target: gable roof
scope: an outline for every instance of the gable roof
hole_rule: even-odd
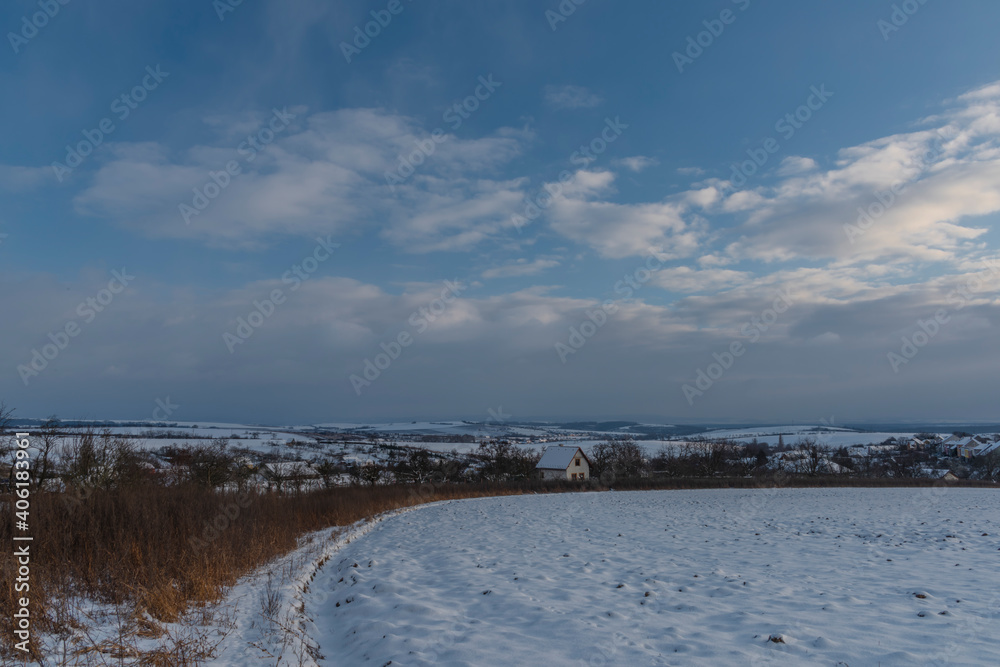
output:
[[[1000,449],[1000,441],[995,442],[983,445],[975,450],[975,453],[980,456],[984,456]]]
[[[546,448],[541,459],[536,466],[536,469],[566,470],[578,452],[586,459],[586,456],[579,447],[568,447],[560,445]]]

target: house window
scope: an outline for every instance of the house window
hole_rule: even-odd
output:
[[[578,468],[581,464],[581,460],[580,459],[576,459],[575,462],[575,464]]]

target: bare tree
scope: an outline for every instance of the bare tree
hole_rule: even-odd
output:
[[[332,459],[327,457],[320,460],[314,461],[312,466],[320,476],[323,482],[324,488],[332,488],[335,484],[335,478],[345,471],[345,467]]]
[[[5,465],[9,465],[8,477],[6,483],[12,487],[14,470],[12,455],[15,448],[13,440],[8,431],[13,420],[14,409],[8,408],[4,402],[0,401],[0,461]]]
[[[477,454],[481,461],[479,473],[484,480],[490,482],[498,482],[505,481],[509,476],[514,447],[509,441],[502,439],[490,439],[479,444]]]
[[[672,477],[680,474],[678,463],[679,459],[674,450],[667,447],[661,447],[657,455],[650,460],[649,464],[652,473]]]
[[[647,466],[644,454],[640,446],[636,444],[633,438],[629,436],[611,438],[600,443],[593,448],[590,456],[592,465],[591,475],[606,482],[615,479],[638,477],[646,471]]]
[[[480,461],[479,475],[482,480],[493,482],[530,478],[534,475],[536,465],[540,458],[539,454],[528,449],[515,446],[505,439],[492,439],[481,442],[475,455]],[[439,466],[436,477],[447,477],[455,474],[455,470],[451,473],[443,466]]]
[[[55,476],[53,472],[53,458],[56,447],[60,441],[61,437],[59,430],[59,419],[54,415],[47,418],[41,426],[37,439],[39,454],[35,462],[35,473],[34,477],[36,488],[43,487],[46,479]]]
[[[190,478],[194,483],[212,488],[218,488],[234,480],[237,465],[235,457],[228,449],[228,439],[224,438],[207,446],[192,448],[189,470]]]
[[[1000,477],[1000,450],[994,450],[988,454],[978,457],[975,461],[976,467],[980,469],[984,479],[995,481]]]
[[[91,428],[62,445],[61,457],[65,463],[65,480],[69,486],[107,490],[134,485],[148,478],[143,467],[143,462],[132,439],[126,436],[114,434],[107,430],[97,435]]]
[[[855,465],[846,447],[842,446],[835,452],[831,460],[840,467],[840,472],[844,474],[849,474],[853,472]]]
[[[377,485],[382,479],[385,471],[383,466],[376,462],[372,461],[365,464],[360,467],[360,480],[373,487]]]
[[[280,461],[261,466],[260,471],[261,476],[267,481],[269,488],[273,488],[276,492],[280,494],[284,493],[284,486],[290,479],[288,472]]]
[[[814,437],[810,437],[799,441],[799,448],[804,454],[802,461],[805,472],[810,476],[814,476],[820,473],[826,465],[826,449],[819,445]]]
[[[8,408],[4,402],[0,400],[0,436],[4,436],[7,432],[13,419],[13,414],[14,412],[13,408]]]

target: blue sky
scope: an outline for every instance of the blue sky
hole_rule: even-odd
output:
[[[994,44],[1000,7],[988,2],[835,3],[745,0],[692,3],[634,2],[243,2],[9,2],[0,10],[3,143],[0,152],[0,397],[26,416],[151,418],[158,398],[180,405],[173,419],[277,422],[408,418],[486,418],[500,406],[516,419],[637,417],[665,421],[996,419],[997,359],[997,214],[1000,209],[1000,50]],[[87,151],[71,171],[67,147]],[[873,215],[859,227],[859,207]]]

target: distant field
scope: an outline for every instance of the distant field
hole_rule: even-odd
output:
[[[318,642],[326,664],[459,665],[913,665],[922,664],[993,665],[1000,663],[996,630],[1000,617],[1000,494],[988,489],[786,489],[770,490],[623,492],[481,499],[438,504],[389,519],[339,551],[314,580],[306,600],[307,631]]]

